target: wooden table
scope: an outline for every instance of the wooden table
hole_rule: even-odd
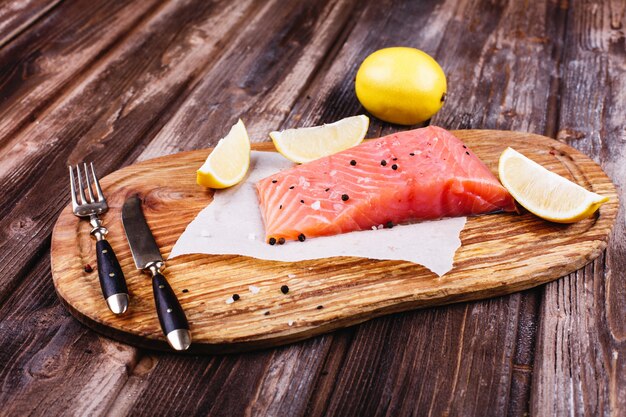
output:
[[[407,45],[425,50],[439,61],[447,74],[449,89],[446,105],[429,123],[452,129],[479,128],[520,130],[552,136],[588,154],[601,165],[622,191],[626,185],[626,51],[625,47],[626,1],[405,1],[209,1],[27,0],[0,2],[0,415],[253,415],[257,416],[476,415],[626,415],[626,245],[623,191],[619,217],[607,251],[587,267],[547,285],[505,297],[392,315],[286,347],[238,355],[194,357],[145,351],[107,339],[79,324],[57,301],[50,274],[50,234],[56,218],[69,200],[66,165],[96,158],[102,175],[139,160],[213,145],[239,116],[245,120],[254,141],[265,141],[269,130],[322,123],[364,112],[355,97],[353,80],[360,62],[371,52],[384,46]],[[373,119],[368,138],[400,129]]]

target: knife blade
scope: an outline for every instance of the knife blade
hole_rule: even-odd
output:
[[[157,244],[145,219],[142,208],[142,200],[136,195],[128,198],[122,208],[122,222],[136,267],[143,271],[148,272],[152,275],[153,293],[157,312],[161,328],[170,346],[176,350],[186,350],[191,343],[191,334],[186,316],[174,292],[162,272],[165,266],[164,262]]]

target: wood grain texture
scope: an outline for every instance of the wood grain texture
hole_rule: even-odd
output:
[[[626,199],[622,197],[614,232],[604,255],[586,267],[546,286],[540,311],[541,323],[537,338],[537,353],[535,357],[531,410],[535,414],[565,415],[626,416],[626,322],[624,318],[626,307],[626,210]],[[626,52],[624,41],[624,28],[626,24],[626,2],[579,1],[567,8],[567,23],[562,54],[560,96],[557,139],[587,154],[600,164],[622,192],[626,186],[626,131],[624,127],[624,109],[626,105]]]
[[[164,113],[179,99],[185,96],[202,71],[220,52],[220,42],[228,39],[237,30],[233,27],[255,9],[250,2],[229,3],[224,8],[222,2],[211,3],[188,1],[165,3],[156,14],[134,29],[123,44],[107,55],[64,95],[35,123],[22,130],[0,154],[0,182],[3,192],[0,196],[0,275],[8,277],[0,283],[0,299],[7,294],[49,236],[56,217],[68,200],[67,165],[86,160],[96,160],[100,176],[118,166],[130,152],[150,137],[149,132],[162,126]],[[187,44],[187,48],[181,48],[178,43]]]
[[[440,279],[423,267],[405,262],[377,261],[354,258],[338,258],[292,263],[273,262],[235,256],[186,255],[168,262],[167,274],[186,312],[193,330],[194,344],[192,352],[228,352],[273,346],[295,341],[361,322],[380,315],[422,307],[500,295],[542,284],[583,266],[598,255],[604,246],[616,214],[617,194],[610,181],[591,160],[556,141],[536,135],[502,131],[457,131],[458,135],[494,170],[503,148],[512,146],[554,170],[611,199],[604,207],[599,217],[568,226],[554,225],[529,214],[470,217],[461,236],[463,246],[456,252],[454,269]],[[106,334],[142,346],[162,348],[164,343],[153,309],[149,280],[135,269],[120,223],[120,207],[128,196],[138,193],[142,196],[147,219],[165,258],[187,225],[210,200],[210,193],[195,184],[195,169],[205,160],[207,152],[199,150],[156,159],[125,168],[103,179],[111,209],[103,218],[111,232],[110,241],[124,270],[132,299],[129,314],[116,318],[101,301],[97,279],[82,270],[82,265],[95,262],[88,224],[78,220],[66,207],[55,226],[52,243],[52,270],[56,290],[63,301],[80,320]],[[255,297],[247,292],[248,285],[261,286],[262,292]],[[224,301],[235,292],[243,298],[230,306]],[[281,294],[280,286],[289,284],[290,294]]]
[[[20,286],[0,308],[0,400],[0,416],[39,415],[103,415],[110,406],[126,382],[130,370],[134,368],[138,358],[138,352],[136,348],[98,335],[81,325],[59,304],[50,275],[48,254],[44,254],[24,281],[24,285]]]
[[[0,2],[0,48],[11,41],[21,33],[30,27],[36,21],[59,4],[63,0],[29,0],[23,1],[9,0]]]

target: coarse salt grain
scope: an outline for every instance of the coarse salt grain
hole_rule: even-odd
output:
[[[289,320],[288,323],[289,326],[292,326],[294,322],[293,320]]]
[[[384,228],[384,226],[385,225],[381,224],[377,226],[379,227],[378,228],[379,230]]]
[[[201,232],[201,237],[211,237],[211,236],[210,232],[206,229],[202,229]]]
[[[311,204],[311,208],[315,210],[319,210],[321,206],[321,205],[320,201],[315,201],[315,202]]]
[[[260,289],[259,287],[252,285],[249,286],[249,291],[254,294],[255,294],[259,293]]]
[[[371,229],[373,230],[377,230],[377,226],[372,226]]]
[[[331,170],[329,174],[331,176],[332,176],[336,175],[337,171],[335,170]]]
[[[288,278],[292,279],[296,277],[298,275],[294,274],[288,274]]]
[[[226,304],[230,304],[234,303],[234,300],[232,296],[228,298],[227,298],[225,302]]]

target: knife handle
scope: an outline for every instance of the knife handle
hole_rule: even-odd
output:
[[[106,239],[102,238],[96,242],[97,265],[100,283],[103,295],[111,311],[116,314],[122,314],[127,310],[129,298],[125,278],[118,260],[110,244]]]
[[[170,346],[176,350],[186,350],[191,343],[191,335],[187,319],[178,299],[172,289],[165,277],[159,272],[155,272],[152,279],[153,287],[153,292],[158,316],[162,331],[166,337]]]

